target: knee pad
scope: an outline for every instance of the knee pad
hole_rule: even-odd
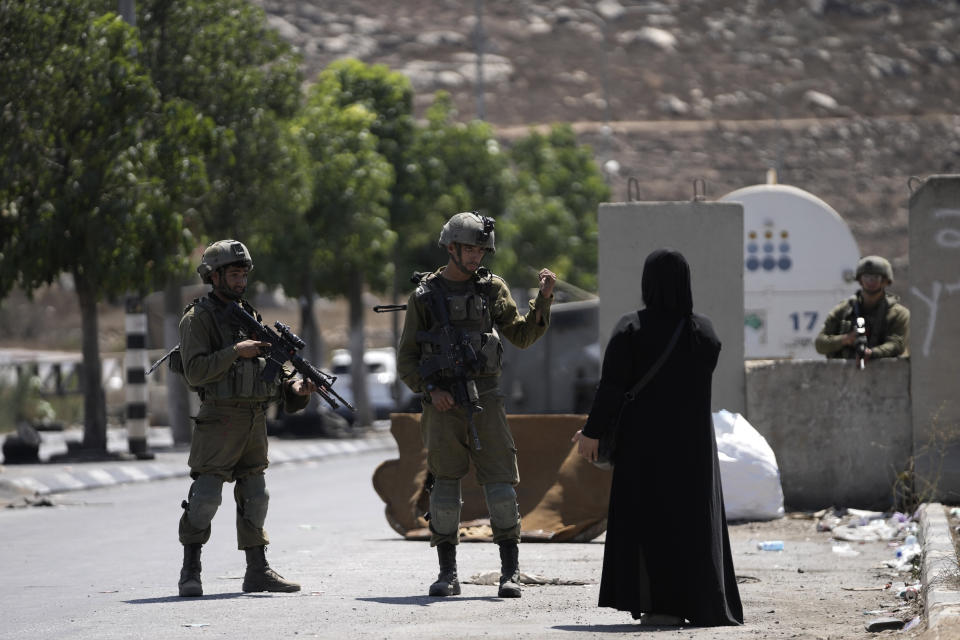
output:
[[[189,494],[189,505],[187,511],[189,523],[198,529],[205,529],[209,527],[216,512],[221,503],[221,495],[223,480],[213,475],[200,475],[192,484]]]
[[[237,479],[236,493],[238,506],[241,510],[242,517],[258,528],[262,528],[265,522],[269,499],[269,494],[266,487],[264,474],[257,474]]]
[[[483,486],[484,491],[492,526],[501,529],[509,529],[515,526],[519,521],[519,513],[515,488],[509,483],[491,483]]]
[[[456,479],[437,479],[430,494],[430,528],[435,532],[442,535],[448,535],[455,534],[459,527],[461,504],[460,481]]]

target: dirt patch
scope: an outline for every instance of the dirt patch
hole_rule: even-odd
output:
[[[899,586],[913,579],[910,572],[899,572],[885,564],[896,557],[894,542],[877,541],[849,544],[844,553],[838,553],[833,547],[842,547],[843,542],[834,539],[830,531],[817,531],[817,519],[797,512],[779,520],[734,524],[729,527],[740,591],[748,618],[746,630],[765,638],[808,638],[855,639],[877,638],[878,634],[867,631],[866,624],[874,619],[892,617],[907,623],[922,614],[919,600],[899,597]],[[760,551],[756,544],[767,539],[783,541],[784,551]],[[924,629],[921,621],[911,630],[897,633],[897,637],[918,638]],[[701,636],[696,637],[722,637],[718,635]]]

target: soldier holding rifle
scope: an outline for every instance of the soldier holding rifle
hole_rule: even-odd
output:
[[[244,592],[299,592],[300,586],[279,576],[266,562],[265,547],[269,542],[264,526],[269,498],[263,473],[268,465],[265,411],[270,403],[282,400],[287,413],[303,409],[317,386],[311,379],[293,378],[292,372],[265,356],[271,345],[242,324],[230,310],[239,305],[249,314],[256,317],[258,312],[243,299],[249,272],[254,265],[245,245],[235,240],[222,240],[207,246],[197,271],[204,282],[213,286],[212,292],[187,306],[179,326],[180,346],[171,353],[171,369],[182,371],[187,383],[201,396],[188,462],[193,480],[179,525],[179,537],[185,552],[179,583],[179,596],[202,596],[200,549],[210,538],[212,520],[220,505],[223,482],[235,482],[237,546],[246,553],[246,571],[242,586]]]
[[[908,309],[901,304],[898,297],[885,291],[893,283],[893,270],[889,261],[879,256],[867,256],[858,261],[855,277],[862,287],[855,294],[835,307],[828,315],[815,343],[817,352],[829,358],[857,359],[860,369],[871,359],[890,357],[907,357],[910,315]]]
[[[520,597],[518,546],[520,538],[520,521],[515,486],[519,481],[516,450],[498,385],[502,361],[501,335],[522,349],[531,345],[547,331],[556,275],[548,269],[538,271],[539,291],[526,314],[521,316],[505,281],[479,265],[486,254],[495,252],[494,220],[474,211],[454,214],[444,226],[437,244],[448,252],[446,265],[432,273],[416,274],[417,289],[410,295],[398,351],[398,372],[405,384],[423,396],[422,436],[427,452],[428,471],[433,480],[430,501],[431,546],[437,548],[441,573],[428,591],[432,597],[460,594],[456,560],[461,506],[461,482],[472,460],[488,506],[494,542],[499,545],[501,561],[499,597]]]

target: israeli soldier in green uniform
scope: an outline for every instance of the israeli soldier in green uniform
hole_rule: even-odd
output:
[[[398,350],[398,373],[412,391],[424,394],[420,433],[427,450],[428,471],[434,480],[430,496],[431,546],[437,548],[441,574],[428,590],[431,597],[460,594],[456,560],[461,504],[460,482],[473,463],[488,506],[494,542],[499,545],[501,564],[499,597],[520,597],[518,546],[520,539],[520,520],[515,487],[519,481],[516,450],[498,385],[502,361],[501,335],[520,348],[531,346],[548,328],[555,276],[548,268],[539,271],[539,292],[526,314],[521,316],[505,281],[479,265],[486,253],[495,252],[494,220],[471,211],[453,215],[444,226],[437,244],[448,252],[446,265],[432,273],[420,274],[418,286],[410,296]],[[462,338],[456,358],[450,358],[442,351],[452,335]]]
[[[851,359],[861,357],[857,352],[857,318],[865,320],[864,334],[866,341],[861,355],[864,361],[879,358],[908,356],[909,327],[910,317],[909,310],[900,303],[898,297],[885,291],[893,283],[893,271],[890,262],[880,256],[866,256],[857,263],[856,277],[862,288],[857,293],[831,310],[815,342],[817,352],[829,358]]]
[[[179,584],[179,596],[202,596],[200,552],[210,536],[212,520],[220,504],[223,482],[235,482],[236,522],[238,547],[246,553],[247,566],[242,588],[244,592],[293,592],[301,589],[299,585],[284,579],[268,566],[264,548],[269,542],[264,526],[269,496],[265,484],[264,472],[268,465],[265,411],[270,403],[283,399],[285,412],[293,412],[304,408],[316,387],[312,381],[292,378],[289,370],[283,370],[275,380],[264,381],[260,375],[266,363],[259,349],[270,344],[250,339],[221,312],[227,305],[238,304],[259,319],[257,312],[242,298],[253,263],[246,246],[235,240],[221,240],[210,245],[204,252],[198,271],[204,283],[213,285],[212,292],[187,307],[179,325],[180,344],[179,353],[185,380],[200,395],[201,405],[196,419],[188,462],[193,480],[179,525],[179,538],[184,547],[184,559]]]

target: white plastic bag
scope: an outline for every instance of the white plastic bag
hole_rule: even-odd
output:
[[[778,465],[773,451],[765,439],[741,415],[722,410],[713,414],[713,423],[718,451],[726,516],[728,520],[770,520],[784,516],[783,496]]]

